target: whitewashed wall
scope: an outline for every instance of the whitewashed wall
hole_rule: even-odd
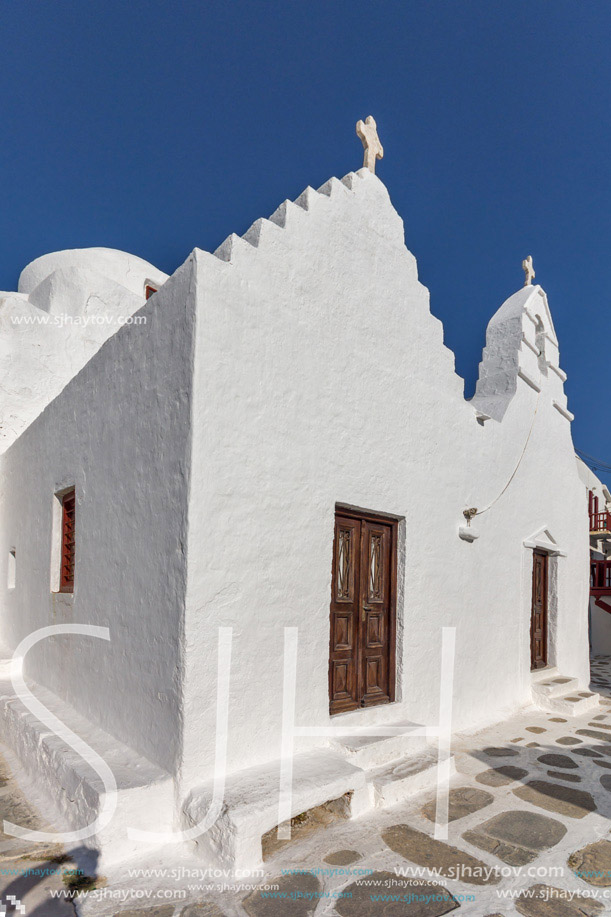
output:
[[[190,426],[191,348],[193,314],[189,263],[139,310],[147,323],[121,328],[0,458],[0,572],[3,589],[0,640],[13,649],[25,635],[47,624],[70,622],[89,623],[110,627],[111,643],[75,636],[48,639],[28,656],[26,672],[115,736],[167,770],[174,770],[180,749],[183,616],[186,560],[188,465]],[[51,593],[52,524],[54,493],[73,484],[76,488],[76,568],[74,597]],[[7,590],[8,554],[13,547],[16,552],[16,588]]]
[[[403,227],[381,182],[365,171],[284,204],[269,221],[257,221],[244,238],[230,237],[216,256],[197,251],[198,328],[196,349],[186,639],[184,787],[210,776],[213,758],[216,626],[234,626],[234,646],[229,767],[234,770],[279,756],[283,626],[298,625],[300,640],[297,706],[299,723],[328,725],[329,598],[335,502],[396,515],[405,519],[403,602],[398,612],[401,647],[397,703],[340,716],[344,722],[436,721],[441,627],[457,626],[455,728],[467,728],[501,717],[529,698],[529,642],[532,547],[537,540],[563,552],[552,564],[558,599],[552,598],[553,660],[563,671],[587,681],[588,522],[576,468],[553,327],[543,292],[536,286],[512,296],[491,322],[476,403],[479,409],[500,418],[478,423],[475,407],[467,402],[439,321],[430,314],[428,291],[418,282],[415,258],[404,248]],[[480,538],[470,544],[457,537],[465,507],[486,510],[472,522]],[[545,360],[533,351],[543,333]]]

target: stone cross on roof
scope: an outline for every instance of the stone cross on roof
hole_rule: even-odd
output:
[[[365,122],[359,120],[356,125],[356,132],[362,141],[364,149],[364,159],[363,166],[375,174],[375,167],[376,159],[383,159],[383,149],[378,136],[376,122],[371,115],[366,118]]]
[[[532,285],[532,281],[535,277],[535,272],[533,266],[533,260],[531,254],[525,259],[523,260],[522,265],[525,275],[525,279],[524,286]]]

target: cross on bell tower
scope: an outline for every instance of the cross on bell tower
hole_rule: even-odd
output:
[[[365,122],[359,120],[356,125],[356,132],[362,141],[364,149],[364,159],[363,166],[375,174],[375,167],[376,159],[383,159],[384,152],[378,136],[376,122],[371,115],[366,118]]]
[[[532,281],[535,277],[535,272],[533,266],[533,260],[531,254],[525,259],[523,260],[522,265],[525,275],[525,279],[524,286],[528,286],[532,285]]]

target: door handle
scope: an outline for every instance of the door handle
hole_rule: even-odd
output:
[[[365,622],[366,620],[366,616],[367,612],[373,611],[371,607],[366,605],[363,605],[362,610],[362,621]]]

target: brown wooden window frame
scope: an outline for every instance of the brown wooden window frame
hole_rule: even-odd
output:
[[[157,291],[158,293],[158,289],[151,284],[147,283],[145,286],[145,299],[147,300],[153,296]]]
[[[75,539],[76,529],[76,499],[75,488],[73,487],[60,495],[61,507],[61,528],[59,584],[59,593],[70,593],[74,592],[75,554],[76,543]]]

